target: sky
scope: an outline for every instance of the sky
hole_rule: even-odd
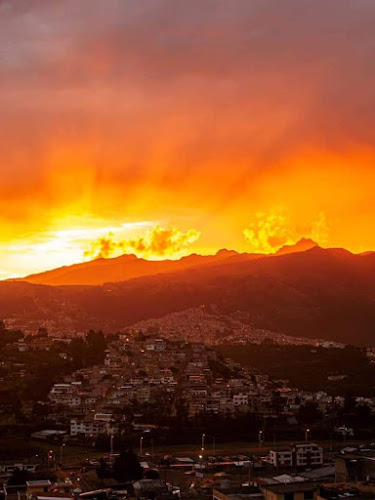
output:
[[[177,258],[190,252],[213,253],[222,248],[268,253],[308,236],[324,247],[344,247],[354,252],[375,249],[375,112],[375,1],[369,0],[121,0],[0,0],[0,280],[95,258],[131,253],[147,258]]]

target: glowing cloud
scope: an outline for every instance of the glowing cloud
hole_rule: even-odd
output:
[[[0,277],[24,275],[81,261],[84,250],[88,250],[87,258],[118,255],[126,251],[153,258],[183,254],[192,241],[189,251],[208,255],[224,247],[242,251],[271,252],[304,236],[313,238],[321,246],[344,247],[356,253],[375,248],[375,204],[374,197],[375,175],[375,70],[373,66],[375,10],[375,0],[316,0],[307,3],[300,0],[236,0],[230,1],[152,0],[141,2],[126,0],[52,0],[35,2],[0,0],[0,110],[3,126],[0,137]],[[177,227],[185,236],[175,239],[165,233],[144,235],[158,223],[167,228]],[[147,227],[121,227],[123,221],[149,221]],[[184,234],[190,227],[203,232],[199,240],[196,233]]]
[[[185,232],[181,231],[174,227],[167,229],[157,225],[153,229],[148,231],[142,236],[117,241],[112,233],[105,237],[100,238],[91,244],[91,249],[85,252],[84,257],[107,258],[123,253],[128,253],[137,255],[138,257],[154,259],[165,258],[177,258],[185,254],[188,247],[199,239],[201,233],[194,229],[190,229]]]
[[[319,244],[324,245],[328,238],[329,228],[324,211],[320,212],[315,220],[310,224],[303,227],[297,227],[288,213],[282,209],[278,209],[273,212],[267,213],[262,212],[256,213],[255,218],[250,224],[249,227],[243,230],[244,237],[250,246],[251,251],[263,253],[272,253],[278,250],[285,245],[292,245],[302,238],[310,238]]]

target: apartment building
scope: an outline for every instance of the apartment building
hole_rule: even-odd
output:
[[[316,444],[307,442],[305,443],[295,444],[291,445],[288,449],[276,451],[272,449],[269,453],[269,462],[276,467],[311,467],[318,466],[323,464],[323,449]]]

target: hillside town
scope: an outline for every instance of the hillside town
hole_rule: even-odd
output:
[[[200,307],[187,309],[157,318],[144,320],[124,329],[126,333],[130,334],[135,331],[152,331],[167,339],[176,339],[183,338],[191,342],[200,342],[203,336],[206,345],[219,345],[233,342],[242,344],[251,343],[261,343],[267,340],[283,345],[311,345],[329,347],[343,348],[346,344],[321,339],[293,336],[255,327],[252,323],[250,314],[243,311],[237,311],[231,314],[224,314],[214,305],[201,305]]]
[[[101,332],[63,336],[50,334],[42,326],[34,336],[10,329],[2,322],[1,380],[2,384],[0,409],[2,421],[0,443],[12,457],[15,444],[22,446],[12,461],[1,454],[0,469],[4,483],[4,497],[46,500],[50,498],[175,498],[229,499],[278,498],[301,498],[334,498],[338,491],[357,491],[368,497],[374,472],[370,467],[375,450],[371,442],[375,411],[375,398],[359,395],[334,395],[323,387],[318,391],[308,391],[293,385],[286,379],[276,379],[256,368],[236,362],[211,345],[161,336],[151,328],[126,331],[106,336]],[[370,365],[373,360],[373,348],[362,352]],[[325,347],[335,352],[347,348]]]

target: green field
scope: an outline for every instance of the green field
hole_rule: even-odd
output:
[[[20,440],[8,440],[0,440],[0,460],[4,462],[28,457],[29,459],[35,457],[43,460],[47,456],[49,449],[53,451],[56,457],[56,461],[60,462],[61,452],[61,446],[33,440],[26,441]],[[259,443],[253,442],[240,442],[216,443],[216,455],[252,454],[259,455],[267,454],[270,449],[279,449],[290,445],[290,441],[284,441],[282,442],[265,442],[260,448]],[[83,465],[87,459],[98,459],[104,455],[109,454],[110,450],[106,452],[96,450],[89,446],[76,446],[66,445],[62,451],[63,467],[75,467]],[[143,447],[143,456],[151,458],[152,451],[155,457],[162,457],[166,455],[197,457],[201,454],[201,443],[199,443],[179,445],[168,445],[156,446],[152,449],[146,446]],[[346,446],[358,445],[359,441],[351,441],[343,442],[317,441],[327,452],[331,449],[336,450]],[[205,456],[213,455],[214,451],[212,443],[207,443],[204,452]],[[4,455],[4,450],[9,450],[11,446],[16,453],[10,454],[8,452]],[[119,451],[115,449],[114,452]]]

